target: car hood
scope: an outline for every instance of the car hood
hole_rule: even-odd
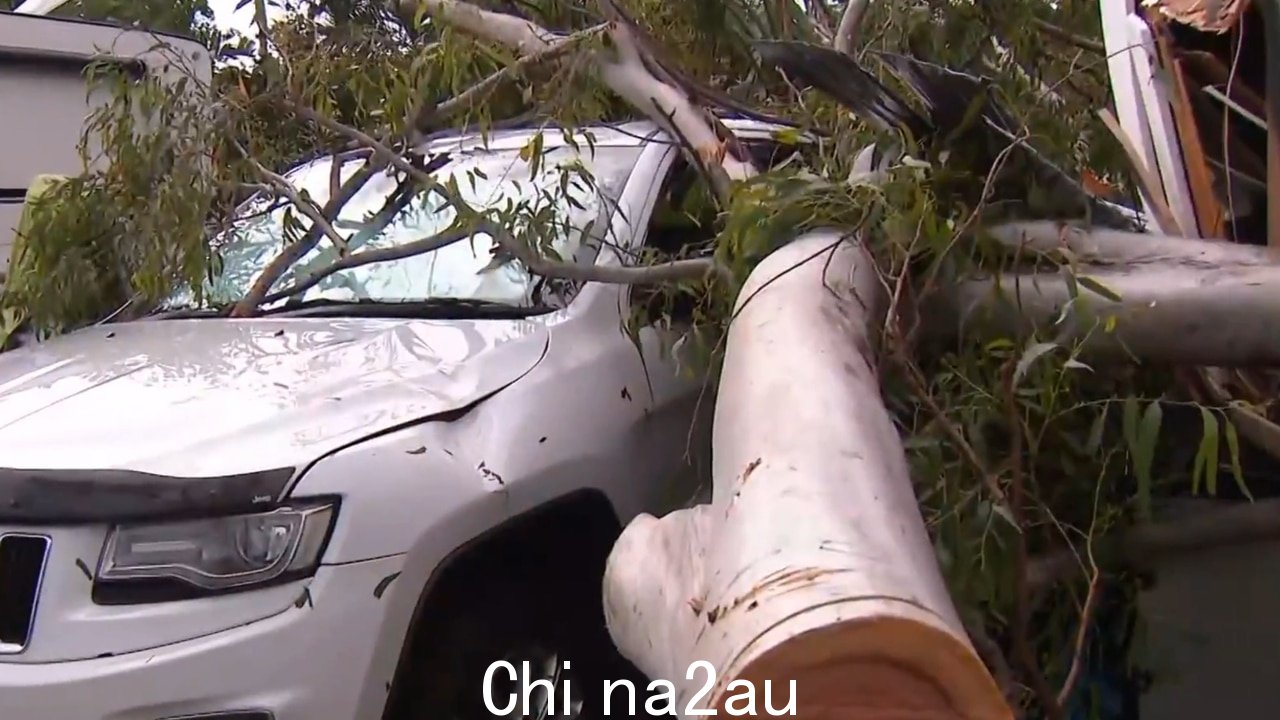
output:
[[[126,470],[180,477],[209,477],[304,465],[351,442],[423,418],[461,408],[512,383],[538,363],[546,350],[549,334],[542,320],[265,319],[209,319],[144,321],[92,327],[0,355],[0,468]]]

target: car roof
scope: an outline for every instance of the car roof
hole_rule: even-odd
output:
[[[430,138],[421,147],[428,153],[451,151],[519,149],[524,146],[538,133],[542,133],[544,148],[569,144],[569,137],[575,143],[600,147],[639,147],[649,142],[672,142],[670,135],[655,122],[648,119],[608,124],[594,124],[573,128],[566,128],[551,123],[524,125],[512,128],[492,129],[486,132],[475,130],[452,131]],[[783,130],[796,130],[793,126],[740,117],[721,117],[720,121],[730,130],[740,137],[766,139]]]

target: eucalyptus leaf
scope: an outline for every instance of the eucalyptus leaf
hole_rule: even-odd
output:
[[[1139,517],[1145,520],[1151,520],[1152,500],[1152,469],[1155,447],[1160,433],[1162,418],[1162,409],[1159,401],[1153,401],[1147,407],[1137,428],[1133,456],[1133,463],[1137,486],[1136,497]]]
[[[1241,463],[1239,440],[1235,425],[1228,417],[1223,424],[1223,428],[1227,446],[1232,475],[1238,489],[1250,501],[1255,500],[1247,485]]]
[[[1033,343],[1026,348],[1016,364],[1013,379],[1015,386],[1019,382],[1036,360],[1058,348],[1057,344],[1050,342]]]
[[[1122,298],[1120,294],[1107,286],[1095,277],[1085,276],[1079,276],[1078,279],[1080,285],[1113,302],[1121,302]]]

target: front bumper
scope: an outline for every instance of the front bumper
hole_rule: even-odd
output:
[[[391,678],[373,678],[369,671],[388,604],[375,589],[403,567],[403,555],[362,562],[322,567],[297,603],[268,618],[204,636],[146,650],[86,660],[24,664],[0,662],[0,718],[7,720],[152,720],[235,711],[267,711],[274,720],[354,720],[379,716]]]

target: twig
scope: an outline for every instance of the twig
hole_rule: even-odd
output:
[[[1015,655],[1029,677],[1031,686],[1049,720],[1062,720],[1062,709],[1047,681],[1041,672],[1029,639],[1030,628],[1031,596],[1028,581],[1029,556],[1026,525],[1023,511],[1024,493],[1023,446],[1024,432],[1017,399],[1014,379],[1015,362],[1006,362],[1005,377],[1006,411],[1009,425],[1011,474],[1010,487],[1010,509],[1017,528],[1017,536],[1015,541],[1016,563],[1014,578],[1015,591],[1014,604],[1014,625],[1012,643]]]
[[[1032,23],[1047,35],[1078,48],[1091,52],[1105,55],[1106,51],[1104,44],[1100,41],[1072,33],[1060,27],[1040,18],[1032,18]]]
[[[299,117],[317,124],[330,131],[344,136],[372,150],[375,156],[403,171],[429,189],[439,188],[440,183],[407,160],[403,156],[382,142],[364,132],[328,117],[297,101],[292,103],[292,108]]]
[[[1095,564],[1092,574],[1084,605],[1080,615],[1074,647],[1074,656],[1067,676],[1057,695],[1057,702],[1059,706],[1065,706],[1076,686],[1083,663],[1084,647],[1096,608],[1101,582],[1101,574]]]
[[[823,42],[834,43],[835,31],[832,25],[833,17],[830,9],[827,5],[825,0],[805,0],[806,12],[812,20],[816,33]]]
[[[984,463],[964,436],[963,432],[950,420],[929,391],[927,383],[920,371],[902,349],[895,345],[899,363],[904,369],[912,388],[920,398],[935,419],[951,439],[962,456],[979,475],[997,503],[1005,504],[1006,494],[1000,486],[995,475],[989,471]]]
[[[433,251],[464,239],[472,234],[469,229],[454,229],[404,244],[391,247],[365,251],[346,256],[330,265],[309,275],[288,288],[270,294],[263,298],[260,304],[270,304],[306,291],[334,273],[370,264],[401,259]]]
[[[248,156],[247,152],[237,142],[237,147],[250,163],[255,173],[264,179],[270,187],[287,198],[306,216],[310,219],[319,230],[337,246],[342,254],[348,254],[350,249],[346,241],[337,231],[328,218],[323,215],[315,203],[303,197],[286,178],[268,169],[256,160]],[[337,195],[338,187],[331,196]]]
[[[286,247],[263,269],[246,294],[236,303],[231,312],[232,317],[246,317],[254,315],[263,298],[269,293],[270,289],[288,269],[315,246],[322,234],[320,226],[314,224],[303,237]],[[345,182],[337,195],[331,197],[319,212],[325,217],[336,217],[355,194],[378,172],[384,169],[386,165],[371,161]]]
[[[1086,541],[1086,550],[1091,572],[1089,585],[1079,618],[1073,653],[1073,658],[1066,677],[1057,695],[1057,702],[1060,707],[1066,707],[1075,688],[1083,665],[1086,643],[1098,600],[1101,582],[1101,574],[1094,553],[1094,533],[1097,526],[1098,507],[1102,485],[1102,479],[1105,475],[1106,464],[1105,460],[1094,493],[1092,518]]]
[[[341,187],[341,171],[346,162],[335,156],[330,162],[329,175],[329,197],[337,195]]]
[[[450,99],[433,107],[425,97],[415,114],[413,125],[420,134],[427,135],[434,125],[464,108],[477,104],[477,100],[490,92],[499,84],[527,71],[534,66],[555,61],[572,51],[581,41],[605,31],[608,25],[600,24],[565,37],[546,48],[520,57],[514,62],[493,73]]]
[[[845,54],[852,54],[856,45],[860,29],[871,0],[849,0],[846,6],[835,34],[832,48]]]

